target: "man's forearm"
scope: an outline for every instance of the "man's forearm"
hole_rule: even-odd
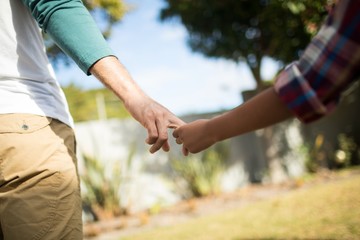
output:
[[[88,71],[93,75],[99,80],[108,88],[112,91],[123,101],[125,105],[130,105],[132,100],[133,99],[146,97],[146,95],[135,82],[132,78],[129,73],[116,57],[110,56],[101,59],[92,66]]]
[[[220,141],[226,139],[249,132],[269,126],[287,119],[293,116],[293,115],[283,102],[282,103],[274,89],[275,88],[269,88],[238,107],[224,114],[214,118],[209,121],[209,130],[214,137],[216,141]]]
[[[168,138],[167,128],[175,128],[184,124],[184,122],[176,117],[167,109],[152,99],[144,93],[131,77],[128,72],[118,59],[112,56],[108,56],[97,61],[90,69],[90,73],[92,74],[117,95],[121,99],[132,116],[146,128],[148,132],[148,136],[146,140],[147,143],[152,145],[149,152],[153,153],[161,148],[165,151],[169,151],[170,148],[167,140]]]

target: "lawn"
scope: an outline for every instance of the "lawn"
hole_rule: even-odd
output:
[[[241,208],[220,214],[200,218],[191,220],[186,223],[172,226],[159,228],[128,237],[122,238],[122,240],[227,240],[254,239],[360,239],[360,176],[358,175],[339,180],[333,181],[321,184],[316,184],[310,187],[306,187],[283,196],[250,204]]]

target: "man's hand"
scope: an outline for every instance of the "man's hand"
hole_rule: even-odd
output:
[[[176,128],[181,126],[185,123],[170,112],[170,111],[146,95],[131,77],[129,73],[116,57],[110,56],[101,59],[92,66],[89,71],[108,88],[116,94],[120,98],[131,115],[147,129],[148,135],[146,142],[151,145],[150,152],[154,153],[161,148],[165,151],[169,151],[168,137],[167,128]]]
[[[168,141],[168,135],[167,128],[177,128],[185,124],[182,120],[178,118],[167,109],[161,105],[150,98],[144,97],[133,101],[127,101],[125,105],[128,110],[135,119],[139,122],[147,129],[148,135],[146,142],[147,144],[152,145],[149,152],[154,153],[161,148],[166,152],[170,151],[170,147]]]

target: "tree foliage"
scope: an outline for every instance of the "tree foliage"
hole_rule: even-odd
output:
[[[250,68],[257,83],[258,87],[262,87],[263,82],[260,75],[261,61],[263,57],[268,56],[285,64],[298,58],[301,53],[309,42],[311,38],[326,14],[325,8],[327,0],[321,0],[317,1],[307,0],[200,0],[195,1],[185,0],[163,0],[168,4],[160,11],[160,19],[163,21],[173,19],[179,20],[185,27],[189,34],[188,39],[188,43],[192,50],[200,53],[208,57],[223,58],[237,62],[242,61],[246,62]]]
[[[128,10],[128,6],[124,2],[123,0],[83,0],[83,2],[86,7],[90,12],[98,23],[105,38],[107,38],[111,35],[111,31],[113,27],[116,23],[120,22],[123,17]],[[44,36],[45,42],[47,49],[48,56],[51,62],[55,64],[61,61],[67,64],[69,63],[69,59],[66,54],[64,54],[60,48],[45,34]]]

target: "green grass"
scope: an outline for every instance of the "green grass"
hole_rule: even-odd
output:
[[[350,178],[298,190],[284,196],[254,203],[241,208],[221,214],[204,217],[192,220],[186,223],[168,227],[159,228],[129,237],[123,238],[123,240],[226,240],[255,239],[360,239],[360,176],[355,176]]]

